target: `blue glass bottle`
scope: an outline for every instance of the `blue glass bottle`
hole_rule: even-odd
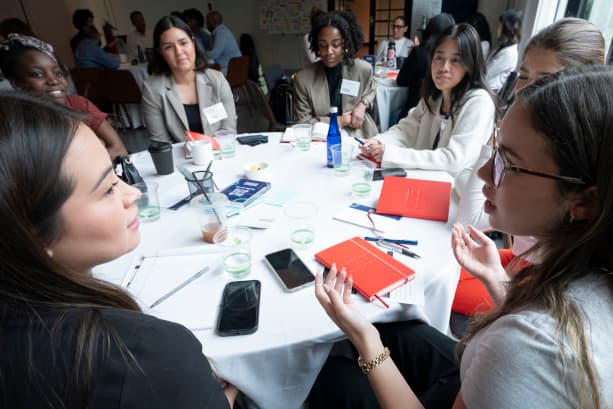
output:
[[[327,136],[327,167],[332,168],[334,164],[333,158],[332,151],[331,147],[335,145],[341,145],[341,136],[340,131],[338,125],[337,115],[338,109],[333,105],[330,109],[330,123]]]
[[[138,62],[141,63],[141,64],[145,62],[145,56],[143,50],[140,46],[137,46],[137,54]]]

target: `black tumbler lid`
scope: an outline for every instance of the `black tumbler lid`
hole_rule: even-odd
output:
[[[149,144],[148,151],[151,152],[161,152],[170,151],[172,150],[172,146],[170,143],[166,142],[153,141]]]

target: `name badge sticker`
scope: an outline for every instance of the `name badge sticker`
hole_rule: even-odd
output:
[[[341,88],[340,93],[346,95],[357,97],[359,93],[360,83],[357,81],[350,80],[346,79],[343,79],[341,84]]]
[[[209,124],[213,124],[225,119],[228,117],[227,113],[222,103],[220,102],[216,104],[202,109],[203,112]]]

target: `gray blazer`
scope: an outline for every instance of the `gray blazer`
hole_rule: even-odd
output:
[[[168,142],[172,143],[186,140],[185,130],[189,129],[185,109],[175,88],[176,84],[172,75],[162,75],[149,76],[143,85],[143,110],[144,120],[149,132],[151,140]],[[211,69],[207,69],[203,72],[197,72],[196,79],[197,93],[201,119],[204,133],[211,136],[219,129],[236,131],[237,125],[237,119],[233,95],[230,87],[226,79],[221,72]],[[224,120],[211,124],[207,120],[202,109],[214,105],[220,102],[222,103],[228,116]]]
[[[293,85],[294,91],[294,103],[293,108],[294,120],[299,123],[329,122],[330,100],[327,79],[321,60],[308,65],[296,74]],[[356,58],[353,66],[343,64],[343,79],[358,81],[361,85],[357,97],[346,95],[341,95],[341,107],[339,107],[339,114],[351,111],[359,101],[365,100],[372,108],[376,93],[376,87],[373,77],[371,64]],[[366,113],[362,129],[345,128],[351,135],[366,138],[373,136],[378,133],[376,125],[370,114]]]

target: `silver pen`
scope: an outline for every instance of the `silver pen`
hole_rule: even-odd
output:
[[[379,240],[375,243],[381,247],[388,249],[413,258],[420,259],[421,257],[416,253],[405,247],[401,245],[383,240]]]
[[[209,270],[209,266],[205,266],[203,269],[197,272],[172,290],[167,293],[157,300],[149,307],[150,309],[158,305],[170,297],[189,284],[201,276]]]

